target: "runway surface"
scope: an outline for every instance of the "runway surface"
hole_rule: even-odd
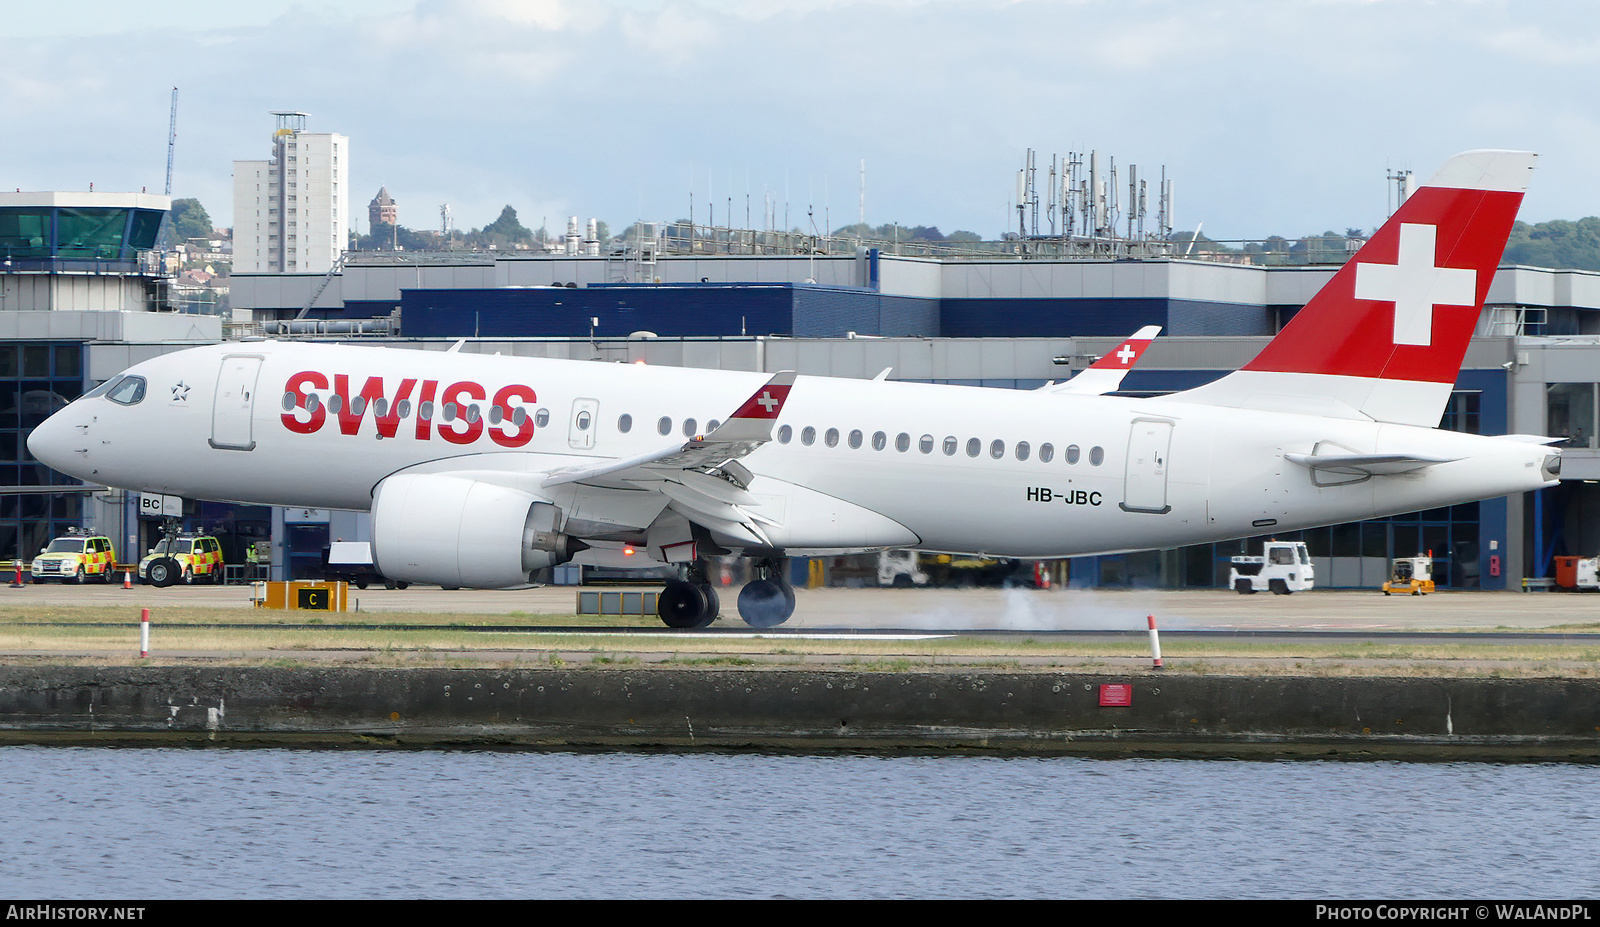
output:
[[[1286,596],[1263,594],[1244,596],[1225,590],[844,589],[797,589],[797,611],[783,630],[1028,631],[1144,631],[1152,614],[1163,631],[1465,631],[1551,629],[1600,633],[1600,594],[1488,592],[1439,592],[1425,596],[1387,596],[1367,590],[1317,590]],[[351,619],[358,612],[367,623],[385,613],[467,616],[520,615],[575,615],[577,587],[547,587],[519,590],[444,590],[434,587],[350,589],[351,612],[341,618],[328,614],[328,623]],[[188,606],[250,609],[249,586],[150,587],[30,585],[20,589],[0,586],[0,605],[125,605],[132,609]],[[722,589],[723,615],[712,628],[748,630],[736,617],[737,586]],[[653,615],[639,618],[640,628],[662,629]]]

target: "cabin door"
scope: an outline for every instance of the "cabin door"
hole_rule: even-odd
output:
[[[261,356],[245,355],[229,355],[222,360],[214,396],[211,448],[251,451],[254,447],[252,416],[256,385],[262,361]]]

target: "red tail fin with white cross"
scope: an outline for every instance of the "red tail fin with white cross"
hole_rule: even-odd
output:
[[[1427,184],[1422,185],[1253,360],[1231,375],[1171,398],[1235,407],[1293,411],[1428,426],[1438,425],[1533,169],[1535,154],[1483,149],[1454,156]]]

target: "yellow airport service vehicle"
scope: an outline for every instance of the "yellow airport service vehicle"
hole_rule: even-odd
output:
[[[219,584],[223,581],[224,565],[220,544],[215,537],[207,536],[179,535],[162,539],[139,563],[138,576],[141,581],[160,587],[169,586],[180,582],[186,584],[203,581]]]
[[[116,561],[112,543],[108,537],[91,534],[69,534],[53,539],[33,560],[30,567],[32,582],[40,583],[47,579],[58,579],[64,582],[83,583],[91,579],[103,582],[111,582],[115,571]]]
[[[1435,591],[1435,584],[1431,577],[1432,556],[1420,556],[1398,559],[1394,562],[1391,579],[1382,586],[1384,595],[1403,593],[1412,595],[1427,594]]]

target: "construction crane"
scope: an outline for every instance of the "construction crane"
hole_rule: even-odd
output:
[[[176,123],[178,96],[178,87],[173,87],[171,97],[171,106],[169,122],[169,132],[166,174],[165,195],[170,196],[172,192],[172,180],[175,143]]]

